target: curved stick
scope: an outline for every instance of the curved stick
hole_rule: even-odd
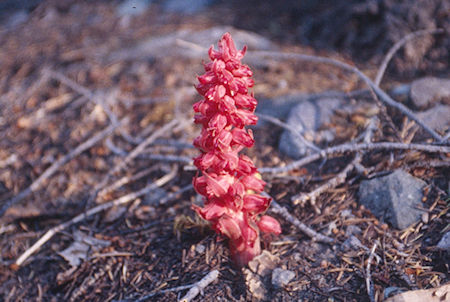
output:
[[[321,63],[332,65],[347,71],[355,73],[378,95],[381,101],[397,109],[414,121],[424,129],[435,139],[440,142],[443,142],[443,137],[436,132],[415,115],[411,110],[402,104],[395,101],[381,89],[368,77],[356,67],[340,61],[331,58],[294,53],[284,53],[272,51],[253,51],[250,52],[253,56],[257,56],[284,59],[290,59]]]

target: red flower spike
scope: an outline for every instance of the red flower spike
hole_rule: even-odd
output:
[[[257,101],[249,91],[254,84],[252,77],[253,73],[248,66],[240,63],[246,51],[245,47],[241,50],[237,50],[230,34],[226,32],[218,43],[218,51],[212,46],[208,52],[211,61],[203,65],[206,73],[198,77],[198,83],[195,87],[203,99],[194,104],[193,108],[196,113],[194,122],[203,126],[200,136],[194,140],[194,145],[201,153],[193,162],[202,174],[194,177],[193,184],[196,191],[205,197],[205,207],[191,206],[202,218],[211,222],[212,228],[218,233],[229,238],[231,255],[237,265],[244,266],[257,255],[261,253],[260,238],[260,232],[280,234],[281,230],[280,224],[273,218],[269,216],[260,216],[266,211],[270,204],[270,199],[261,195],[265,185],[251,159],[239,153],[242,149],[252,147],[254,143],[253,132],[245,127],[256,124],[258,119],[254,113]]]

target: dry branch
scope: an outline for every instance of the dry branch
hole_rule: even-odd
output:
[[[64,223],[54,227],[49,230],[34,244],[28,249],[16,260],[15,265],[18,266],[22,265],[26,260],[57,233],[69,227],[82,221],[86,218],[93,215],[110,208],[114,206],[122,205],[134,200],[139,197],[148,193],[165,184],[171,180],[176,176],[176,169],[172,169],[172,171],[164,176],[158,179],[154,182],[150,184],[138,191],[130,193],[119,198],[111,201],[92,208],[85,212],[76,216],[70,220]]]
[[[194,285],[191,284],[187,285],[179,286],[162,290],[148,294],[136,300],[128,299],[124,299],[117,302],[141,302],[150,301],[150,298],[154,297],[154,296],[170,292],[176,292],[181,291],[187,289],[189,289]]]
[[[437,34],[445,32],[443,29],[428,29],[426,30],[420,30],[409,34],[404,37],[393,45],[385,56],[378,70],[374,83],[377,86],[379,86],[381,82],[386,69],[390,61],[397,51],[409,41],[418,37],[429,34]]]
[[[133,175],[129,176],[125,176],[119,179],[113,183],[109,186],[104,188],[100,191],[99,190],[98,196],[102,197],[111,192],[120,188],[126,184],[135,181],[148,175],[157,169],[157,167],[152,167],[145,169]]]
[[[312,191],[306,194],[302,193],[300,194],[294,195],[291,199],[294,205],[306,203],[304,202],[309,201],[315,210],[316,213],[319,214],[321,213],[320,209],[317,206],[315,201],[318,196],[330,189],[334,188],[343,183],[346,179],[348,175],[355,167],[360,160],[358,156],[339,173],[324,184],[318,187]]]
[[[373,284],[371,278],[371,263],[374,257],[376,248],[377,246],[377,242],[375,242],[370,252],[367,265],[366,268],[366,280],[365,278],[367,291],[370,301],[371,302],[375,302],[374,293],[374,289]]]
[[[357,154],[350,164],[349,164],[339,173],[324,184],[318,187],[311,192],[304,194],[298,194],[292,197],[291,201],[295,204],[303,203],[309,200],[311,204],[315,210],[317,214],[320,214],[320,209],[316,205],[315,201],[318,196],[330,189],[334,188],[343,183],[344,183],[347,178],[349,173],[354,169],[357,169],[361,166],[360,163],[362,159],[362,153],[357,153]],[[366,130],[363,133],[363,138],[365,143],[370,143],[373,135],[377,128],[377,120],[374,116],[373,118],[369,120]]]
[[[151,160],[156,160],[166,162],[174,162],[181,163],[189,165],[193,165],[193,161],[191,157],[183,156],[172,155],[154,154],[144,154],[142,156]]]
[[[386,142],[380,142],[376,143],[345,144],[343,144],[325,149],[324,149],[319,153],[313,154],[293,162],[283,167],[265,167],[258,169],[262,173],[270,173],[274,174],[279,173],[285,173],[315,161],[321,158],[324,158],[331,155],[341,154],[347,152],[357,152],[365,150],[412,150],[433,153],[450,153],[450,146],[444,146],[420,144],[410,144]]]
[[[219,274],[218,270],[214,270],[209,273],[206,276],[196,283],[195,283],[184,297],[180,299],[180,302],[189,302],[193,300],[199,293],[203,292],[204,288],[206,288],[209,284],[213,282],[217,279]]]
[[[68,154],[62,157],[55,162],[40,175],[29,187],[22,191],[17,195],[3,203],[3,204],[0,210],[0,217],[2,217],[8,208],[14,204],[19,202],[34,192],[41,188],[45,181],[61,168],[64,165],[71,160],[103,139],[114,131],[121,123],[121,122],[113,124],[108,127],[78,146]]]
[[[157,295],[163,294],[169,292],[176,292],[181,291],[186,289],[190,289],[188,292],[180,301],[189,302],[196,297],[198,293],[203,292],[204,288],[217,279],[219,274],[218,270],[214,270],[209,273],[206,276],[196,283],[192,284],[179,286],[175,287],[154,292],[146,295],[134,301],[135,302],[139,302],[150,301],[149,299]],[[122,302],[126,302],[131,301],[128,299],[119,301]]]
[[[290,213],[286,208],[282,206],[277,202],[268,194],[263,192],[262,194],[268,197],[272,198],[271,205],[271,211],[283,217],[287,221],[297,227],[300,231],[304,233],[314,241],[326,243],[331,244],[335,243],[335,240],[329,237],[319,233],[315,231],[303,223]]]
[[[178,120],[172,120],[172,121],[168,123],[159,129],[157,130],[143,141],[127,155],[125,159],[117,166],[112,170],[111,174],[113,174],[119,172],[123,169],[134,159],[145,150],[145,149],[149,144],[153,143],[155,139],[166,133],[175,126],[181,122]]]
[[[120,162],[120,164],[116,166],[111,170],[107,174],[102,181],[97,184],[94,189],[94,194],[90,197],[95,198],[100,190],[107,184],[109,180],[112,175],[121,171],[134,159],[143,152],[148,145],[152,143],[159,137],[169,132],[169,130],[181,122],[175,119],[173,120],[157,130],[138,145],[129,153],[127,155],[124,160]]]
[[[172,200],[173,200],[185,192],[186,192],[193,189],[193,187],[192,183],[181,188],[177,191],[176,192],[172,192],[168,194],[164,197],[158,200],[156,204],[159,205],[163,205]]]
[[[439,142],[443,141],[443,137],[441,136],[427,125],[420,119],[408,108],[402,104],[395,101],[381,89],[369,78],[356,67],[334,59],[324,57],[294,53],[286,53],[271,51],[253,51],[248,54],[265,58],[280,59],[288,59],[299,60],[318,63],[328,64],[354,73],[370,87],[383,102],[397,109],[419,125],[431,135]]]
[[[116,115],[101,101],[97,100],[96,95],[86,88],[67,77],[61,73],[47,68],[43,72],[43,74],[49,77],[59,81],[82,95],[95,104],[99,105],[104,111],[110,120],[112,124],[117,123],[118,119]]]

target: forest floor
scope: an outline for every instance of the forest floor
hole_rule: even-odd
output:
[[[194,15],[166,13],[156,4],[137,16],[117,16],[115,2],[43,1],[18,25],[0,24],[0,205],[7,212],[0,214],[0,301],[174,301],[185,295],[189,287],[216,269],[220,274],[193,301],[371,301],[382,301],[387,292],[437,287],[449,281],[449,253],[435,247],[449,227],[449,183],[450,167],[448,142],[439,143],[398,110],[373,97],[356,74],[332,65],[294,58],[268,59],[250,47],[245,59],[254,72],[255,96],[261,101],[295,93],[314,94],[337,91],[353,102],[361,98],[376,105],[374,110],[337,113],[327,126],[336,130],[336,137],[321,149],[355,141],[375,117],[379,120],[371,141],[425,146],[421,149],[388,147],[380,149],[367,148],[360,152],[330,153],[327,160],[316,160],[282,173],[277,173],[269,169],[287,166],[294,161],[278,151],[278,142],[283,129],[266,122],[254,128],[255,146],[246,152],[262,170],[267,184],[266,191],[277,203],[268,211],[281,222],[283,231],[280,236],[263,239],[263,249],[271,253],[258,265],[292,271],[296,276],[280,289],[272,284],[271,275],[253,268],[236,268],[230,260],[227,242],[212,232],[206,223],[197,218],[190,206],[199,199],[190,184],[195,173],[190,159],[198,153],[191,145],[200,130],[193,122],[192,104],[199,98],[193,87],[208,53],[198,44],[195,35],[211,28],[231,24],[253,30],[264,36],[277,53],[297,53],[332,58],[357,67],[371,79],[375,78],[387,49],[377,50],[368,59],[355,53],[301,45],[296,39],[296,32],[269,26],[267,30],[257,31],[261,16],[249,16],[244,26],[231,17],[235,11],[243,14],[245,8],[236,9],[233,5],[217,5]],[[357,191],[362,180],[384,175],[400,168],[426,182],[422,220],[403,230],[398,230],[373,216],[369,210],[359,205]],[[389,67],[380,86],[386,92],[425,75],[449,77],[448,70],[431,56],[422,60],[423,64],[394,63],[401,71]],[[292,203],[291,197],[301,192],[307,193],[335,178],[352,163],[359,167],[350,169],[312,202]],[[397,100],[408,106],[407,97],[401,95]],[[363,96],[350,96],[355,90],[362,90]],[[303,230],[293,223],[293,218],[303,223]],[[313,235],[304,233],[305,228],[313,231]],[[289,218],[280,208],[288,209]]]

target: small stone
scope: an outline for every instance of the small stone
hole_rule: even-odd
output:
[[[292,94],[290,95],[283,95],[278,97],[272,98],[260,98],[257,106],[256,113],[259,113],[271,116],[282,120],[286,120],[293,108],[298,104],[306,101],[309,99],[309,95],[305,94]],[[271,124],[263,119],[260,119],[255,127],[260,127],[266,125],[267,123]]]
[[[320,264],[320,267],[322,268],[326,268],[330,265],[329,264],[327,260],[322,260]]]
[[[354,216],[351,209],[345,209],[341,211],[340,214],[342,218],[353,218]]]
[[[344,251],[357,250],[363,247],[363,245],[359,239],[355,236],[354,235],[350,235],[342,244],[341,246],[341,250]]]
[[[196,244],[195,250],[197,253],[202,254],[205,252],[206,248],[204,245],[200,244],[198,244],[197,246]]]
[[[359,190],[359,202],[367,208],[380,220],[389,222],[390,224],[399,229],[403,229],[421,220],[421,217],[424,211],[420,209],[422,205],[423,190],[427,184],[424,181],[420,180],[401,170],[396,170],[391,174],[386,176],[364,181],[362,181]]]
[[[333,222],[330,222],[326,230],[325,234],[328,235],[333,234],[331,233],[335,234],[337,230],[337,225],[335,221],[331,221]]]
[[[447,232],[446,232],[437,245],[438,248],[443,250],[450,251],[450,231],[449,231]]]
[[[319,99],[303,101],[291,109],[289,116],[287,120],[287,124],[294,129],[298,130],[306,138],[314,138],[313,144],[322,141],[330,141],[334,139],[334,134],[329,131],[326,131],[319,135],[318,130],[324,124],[330,122],[330,119],[334,112],[342,103],[340,99],[334,98],[323,98]],[[308,146],[297,136],[289,130],[285,130],[282,134],[279,143],[279,147],[280,151],[292,158],[297,159],[307,154]]]
[[[429,214],[430,213],[426,212],[422,214],[421,218],[423,223],[427,224],[429,221]]]
[[[443,105],[439,104],[425,111],[416,113],[417,117],[423,121],[426,125],[435,130],[445,132],[450,126],[450,105]]]
[[[421,79],[414,81],[411,86],[410,95],[411,100],[416,108],[423,109],[428,107],[435,101],[439,101],[445,98],[450,98],[450,79],[443,79],[431,77],[426,77]]]
[[[272,275],[272,285],[277,288],[281,288],[288,284],[295,276],[295,272],[289,270],[285,270],[280,268],[277,268],[273,270]]]

